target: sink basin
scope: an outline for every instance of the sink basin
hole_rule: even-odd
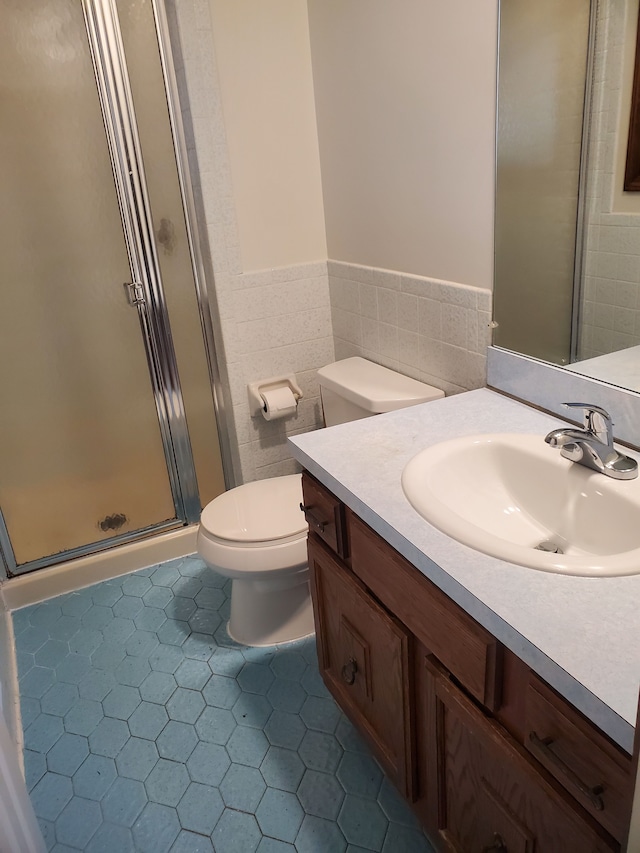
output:
[[[543,571],[584,576],[616,576],[640,573],[640,480],[616,481],[561,457],[560,453],[546,445],[542,435],[491,434],[470,436],[439,443],[417,454],[404,468],[401,485],[409,502],[424,519],[449,536],[477,550],[502,560]]]

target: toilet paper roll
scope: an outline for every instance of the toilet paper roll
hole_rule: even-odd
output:
[[[284,386],[260,392],[263,403],[262,415],[267,421],[284,418],[295,414],[297,409],[297,402],[291,388]]]

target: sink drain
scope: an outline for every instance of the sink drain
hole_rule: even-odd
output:
[[[539,550],[545,552],[552,553],[563,554],[563,551],[557,544],[550,540],[544,540],[535,546],[535,550]]]

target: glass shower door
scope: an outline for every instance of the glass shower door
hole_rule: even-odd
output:
[[[174,486],[169,473],[166,440],[157,417],[161,403],[150,379],[150,356],[141,333],[139,313],[127,303],[122,284],[131,280],[130,253],[125,240],[82,8],[77,0],[0,0],[4,10],[0,38],[0,96],[3,115],[0,147],[0,421],[0,533],[6,558],[7,537],[17,566],[137,531],[180,524]]]

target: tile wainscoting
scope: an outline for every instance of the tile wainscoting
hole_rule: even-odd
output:
[[[482,387],[486,384],[486,349],[490,342],[491,290],[456,283],[329,260],[328,266],[331,306],[336,358],[360,355],[440,388],[451,394]]]

